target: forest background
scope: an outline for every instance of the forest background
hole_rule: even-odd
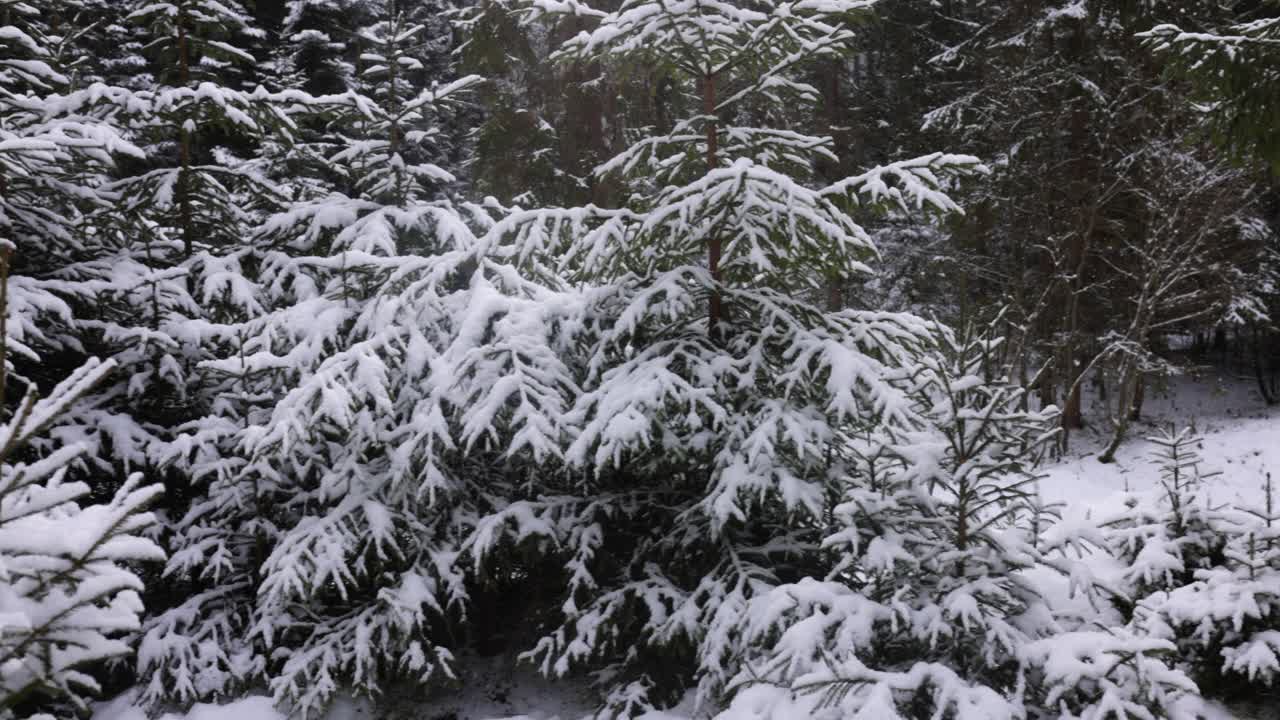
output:
[[[1214,505],[1189,432],[1160,433],[1159,490],[1114,517],[1075,518],[1035,492],[1037,463],[1068,451],[1086,425],[1106,434],[1097,461],[1110,464],[1133,433],[1151,389],[1196,365],[1246,372],[1263,406],[1280,397],[1280,7],[1264,1],[1016,0],[722,2],[718,0],[385,0],[0,1],[0,268],[3,278],[0,477],[0,714],[87,713],[89,699],[133,687],[139,704],[158,711],[265,689],[280,707],[303,716],[322,711],[337,693],[452,684],[466,656],[518,655],[549,677],[590,678],[602,717],[632,717],[692,698],[704,715],[795,718],[826,710],[853,717],[1198,717],[1188,698],[1256,696],[1280,670],[1280,532],[1268,477],[1260,505]],[[1044,568],[1064,576],[1096,613],[1064,612],[1030,577]]]

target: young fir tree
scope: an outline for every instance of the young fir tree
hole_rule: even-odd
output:
[[[1054,412],[1020,411],[1022,390],[986,379],[997,348],[991,342],[942,336],[942,354],[924,358],[911,391],[919,409],[918,424],[909,430],[892,429],[867,443],[835,509],[836,523],[822,544],[839,557],[823,583],[812,579],[779,587],[752,604],[741,651],[748,660],[733,683],[741,689],[721,718],[790,717],[827,711],[883,717],[1015,718],[1057,712],[1085,718],[1120,712],[1147,717],[1176,717],[1176,696],[1196,690],[1186,677],[1158,659],[1173,647],[1165,641],[1083,626],[1057,618],[1025,572],[1042,565],[1070,576],[1073,590],[1093,597],[1108,589],[1091,577],[1086,564],[1067,555],[1072,546],[1099,546],[1097,532],[1026,526],[1046,520],[1028,486],[1037,478],[1029,471],[1053,439]]]
[[[1205,695],[1228,700],[1241,700],[1271,687],[1280,670],[1280,514],[1275,487],[1268,473],[1262,487],[1262,502],[1256,507],[1238,508],[1216,527],[1219,536],[1224,539],[1223,555],[1212,564],[1202,563],[1194,569],[1191,581],[1147,595],[1136,608],[1134,625],[1147,636],[1177,643],[1180,661],[1194,677]]]
[[[362,25],[365,3],[336,0],[292,0],[286,4],[281,35],[282,52],[275,62],[283,78],[283,85],[299,88],[316,95],[335,94],[348,89],[355,73],[355,61],[349,54],[356,44],[350,42],[356,29]]]
[[[265,666],[246,639],[249,607],[239,601],[253,584],[252,571],[229,577],[225,571],[261,560],[261,554],[242,559],[233,553],[251,551],[268,533],[270,517],[255,504],[239,518],[245,522],[218,527],[205,537],[183,536],[195,519],[211,513],[207,488],[242,470],[245,461],[236,450],[244,427],[261,420],[273,401],[271,378],[209,365],[227,357],[243,357],[248,339],[245,323],[275,311],[277,298],[261,275],[273,248],[253,237],[268,213],[281,209],[290,189],[274,180],[286,174],[277,165],[297,132],[294,114],[313,111],[317,100],[302,91],[246,88],[256,70],[254,57],[244,48],[262,36],[240,3],[184,1],[175,3],[139,3],[127,19],[142,29],[139,61],[152,71],[153,83],[138,92],[130,130],[147,152],[148,163],[113,184],[121,205],[99,221],[124,220],[114,231],[127,241],[127,258],[149,270],[146,279],[126,295],[134,312],[133,332],[117,336],[130,405],[154,433],[147,458],[173,488],[165,524],[175,551],[156,599],[172,608],[149,619],[138,662],[149,681],[142,694],[147,703],[169,698],[182,703],[222,695],[262,675]],[[158,670],[163,662],[176,669],[170,675]],[[228,535],[246,543],[220,543]]]
[[[30,305],[9,303],[9,271],[13,245],[0,240],[0,450],[0,613],[5,618],[0,638],[0,717],[8,719],[42,712],[83,713],[100,684],[92,672],[102,661],[131,652],[126,635],[140,626],[142,584],[130,564],[163,559],[163,551],[141,535],[155,520],[144,508],[162,491],[159,486],[140,487],[141,475],[131,476],[107,503],[81,506],[77,503],[90,492],[89,484],[67,480],[67,471],[89,447],[83,443],[42,443],[53,448],[33,456],[30,451],[37,440],[54,428],[64,412],[112,370],[114,364],[93,359],[58,383],[45,398],[30,384],[20,402],[11,408],[3,401],[11,377],[10,330],[30,323]]]
[[[1111,552],[1121,561],[1127,594],[1136,601],[1153,593],[1170,590],[1191,583],[1197,571],[1223,565],[1225,549],[1225,517],[1221,509],[1210,505],[1209,489],[1202,481],[1210,475],[1202,474],[1197,447],[1201,440],[1187,428],[1178,432],[1166,431],[1147,439],[1157,447],[1151,460],[1159,466],[1160,484],[1155,490],[1142,494],[1132,494],[1126,499],[1124,511],[1102,523]]]
[[[129,255],[126,240],[99,219],[117,208],[121,197],[109,187],[117,158],[140,159],[144,153],[127,139],[122,118],[138,98],[115,86],[77,83],[87,49],[78,43],[90,34],[79,23],[78,3],[56,3],[45,14],[26,4],[6,6],[5,17],[12,23],[0,26],[0,197],[0,237],[17,245],[10,263],[9,304],[16,312],[10,334],[11,381],[45,389],[62,381],[91,355],[114,355],[134,325],[132,298],[148,277],[148,268]],[[85,401],[68,408],[54,433],[89,446],[74,473],[89,466],[98,471],[138,469],[146,464],[151,432],[133,418],[121,400],[129,391],[117,372],[115,381],[95,386]],[[37,451],[58,438],[32,438]]]
[[[698,97],[701,112],[676,121],[669,133],[645,137],[597,170],[630,181],[623,208],[525,209],[502,220],[490,234],[508,240],[522,257],[560,256],[561,272],[590,289],[580,336],[582,393],[565,419],[573,439],[564,458],[577,473],[550,487],[558,502],[535,506],[541,527],[522,519],[512,536],[547,535],[561,547],[569,575],[560,623],[526,655],[552,676],[590,668],[606,693],[605,713],[624,716],[673,702],[695,680],[708,708],[733,695],[742,700],[727,712],[780,713],[835,647],[851,662],[882,663],[880,671],[902,671],[912,652],[904,645],[875,654],[896,613],[892,597],[864,587],[870,568],[896,569],[908,545],[937,555],[907,605],[917,604],[920,629],[933,612],[933,640],[902,633],[938,659],[914,675],[896,676],[919,701],[947,713],[960,689],[994,701],[1015,685],[1017,619],[1042,605],[1012,571],[1026,561],[988,541],[1020,493],[1005,481],[1045,428],[995,446],[988,474],[967,475],[968,448],[963,414],[946,416],[946,369],[936,364],[937,329],[911,315],[824,310],[802,299],[819,295],[825,281],[864,278],[875,249],[852,215],[865,206],[957,208],[938,188],[941,174],[972,170],[973,158],[937,155],[890,165],[832,184],[814,182],[813,159],[827,156],[828,140],[779,129],[782,108],[816,101],[818,93],[800,79],[809,62],[838,57],[855,45],[854,23],[867,11],[864,3],[739,4],[626,2],[612,13],[581,3],[529,3],[522,11],[529,21],[571,13],[595,25],[559,46],[556,59],[613,66],[659,60],[672,70],[680,92]],[[839,516],[861,513],[859,502],[872,503],[860,532],[819,552]],[[974,389],[967,375],[958,391],[991,392],[1001,416],[991,432],[1005,442],[1007,388]],[[954,439],[957,477],[934,477],[945,442],[928,445],[925,436]],[[904,542],[899,534],[923,518],[936,535]],[[857,692],[841,699],[852,712],[884,697]],[[955,491],[954,504],[939,504],[930,497],[931,483]],[[590,530],[568,534],[559,528],[570,511]],[[847,546],[869,547],[869,567]],[[838,615],[851,625],[813,626]],[[945,617],[969,626],[951,630]],[[891,691],[891,704],[910,701]]]
[[[462,477],[483,471],[482,453],[460,454],[454,440],[481,390],[500,406],[514,390],[497,382],[500,367],[521,362],[504,343],[522,344],[528,325],[515,324],[513,337],[485,338],[486,316],[505,313],[499,300],[536,317],[535,288],[491,263],[470,222],[486,223],[487,213],[445,200],[455,176],[433,162],[446,122],[474,76],[422,86],[423,59],[438,51],[439,37],[390,3],[364,6],[369,24],[356,34],[362,46],[360,68],[346,93],[321,98],[323,125],[307,148],[310,176],[289,180],[295,199],[256,229],[256,284],[265,311],[224,325],[236,342],[220,357],[201,366],[227,390],[209,418],[190,425],[175,443],[202,487],[190,510],[177,524],[169,574],[190,579],[198,591],[150,624],[140,654],[142,672],[152,677],[143,699],[189,703],[266,680],[279,702],[305,715],[321,709],[339,686],[373,694],[394,678],[428,682],[453,677],[451,632],[466,591],[454,559],[478,511],[467,510],[476,497]]]
[[[149,328],[160,348],[137,351],[129,384],[149,389],[154,407],[156,420],[170,426],[192,417],[204,401],[186,395],[188,389],[200,391],[195,365],[217,345],[236,341],[222,334],[226,323],[262,313],[262,305],[252,278],[257,259],[245,241],[266,211],[280,207],[283,191],[269,179],[268,157],[257,161],[243,158],[268,137],[288,143],[295,128],[289,112],[312,104],[310,96],[296,90],[274,93],[244,87],[256,60],[242,45],[262,35],[239,3],[184,1],[176,3],[140,3],[127,19],[143,28],[142,58],[153,72],[153,85],[138,94],[138,114],[129,128],[148,156],[148,167],[113,184],[123,201],[117,211],[129,224],[121,230],[134,240],[131,254],[153,271],[153,277],[138,295],[138,324]]]
[[[1174,667],[1207,684],[1199,688],[1208,695],[1218,695],[1222,689],[1216,679],[1229,665],[1220,656],[1223,626],[1214,627],[1213,618],[1224,621],[1219,613],[1228,612],[1233,620],[1243,622],[1238,602],[1245,587],[1221,582],[1235,575],[1226,564],[1235,530],[1222,506],[1213,504],[1209,485],[1203,481],[1217,473],[1203,473],[1197,447],[1201,440],[1188,428],[1175,432],[1171,428],[1147,439],[1156,446],[1152,460],[1159,467],[1160,485],[1147,493],[1133,493],[1126,501],[1124,511],[1100,523],[1105,543],[1120,564],[1120,592],[1113,596],[1120,611],[1129,621],[1123,631],[1142,639],[1163,643]],[[1249,595],[1244,606],[1255,602]]]

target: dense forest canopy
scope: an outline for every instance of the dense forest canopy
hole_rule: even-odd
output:
[[[1263,0],[87,0],[0,0],[0,718],[87,715],[92,699],[125,691],[152,713],[264,691],[288,714],[317,718],[337,696],[464,683],[468,657],[515,656],[548,677],[589,682],[601,717],[629,718],[687,703],[709,718],[1192,719],[1200,696],[1228,701],[1268,692],[1280,668],[1280,530],[1268,475],[1262,507],[1214,504],[1191,430],[1156,435],[1158,492],[1114,516],[1077,517],[1039,497],[1036,465],[1078,447],[1083,428],[1103,436],[1096,460],[1109,464],[1136,433],[1150,389],[1197,363],[1245,372],[1262,405],[1280,403],[1280,4]],[[1096,614],[1065,613],[1035,577],[1060,577]]]

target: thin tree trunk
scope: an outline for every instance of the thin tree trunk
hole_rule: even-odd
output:
[[[1055,404],[1055,380],[1053,376],[1053,367],[1048,367],[1041,372],[1042,376],[1039,380],[1037,388],[1040,400],[1040,404],[1042,408]]]
[[[823,64],[820,71],[822,75],[823,106],[827,130],[835,145],[840,111],[840,76],[841,64],[838,60]],[[833,313],[844,308],[844,284],[841,278],[833,276],[826,280],[827,309]],[[828,182],[835,182],[840,174],[840,166],[836,160],[823,159],[818,162],[822,178]]]
[[[1256,324],[1251,322],[1252,348],[1252,364],[1255,377],[1262,397],[1265,403],[1270,406],[1276,404],[1277,399],[1269,390],[1264,374],[1262,363],[1261,338]]]
[[[1146,375],[1139,372],[1135,380],[1135,385],[1132,402],[1128,412],[1130,420],[1135,421],[1140,421],[1145,399],[1145,389],[1147,384]]]
[[[194,230],[192,226],[192,212],[190,194],[190,168],[192,163],[191,132],[188,126],[189,119],[183,121],[180,131],[180,166],[177,187],[179,199],[180,221],[183,244],[184,259],[190,260],[193,253],[193,242]],[[183,87],[190,87],[190,53],[186,27],[187,15],[184,5],[179,5],[177,21],[180,81]]]
[[[719,326],[723,317],[722,298],[720,288],[720,264],[722,252],[722,240],[717,234],[708,238],[708,268],[713,285],[709,301],[709,334],[714,340],[719,337],[720,330]],[[708,73],[703,79],[703,111],[708,117],[706,131],[706,152],[707,174],[713,172],[718,164],[717,156],[718,150],[718,125],[714,118],[716,103],[716,86],[715,75]]]
[[[1099,457],[1099,461],[1103,463],[1110,463],[1115,461],[1115,454],[1127,435],[1131,415],[1130,410],[1133,404],[1134,370],[1131,363],[1126,360],[1121,362],[1120,376],[1117,383],[1116,392],[1116,410],[1111,441]]]

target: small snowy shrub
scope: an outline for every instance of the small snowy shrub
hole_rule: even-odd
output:
[[[1221,566],[1225,560],[1225,515],[1220,508],[1212,507],[1204,480],[1210,476],[1201,473],[1200,459],[1195,449],[1199,441],[1188,428],[1178,432],[1166,431],[1147,439],[1157,447],[1152,460],[1159,467],[1160,479],[1158,488],[1145,494],[1130,494],[1125,503],[1125,509],[1103,523],[1107,544],[1113,555],[1125,565],[1122,575],[1127,595],[1136,600],[1156,592],[1170,590],[1191,583],[1197,570]]]
[[[1280,670],[1280,513],[1276,509],[1274,489],[1269,474],[1263,486],[1263,506],[1239,508],[1222,527],[1226,558],[1224,563],[1195,569],[1192,582],[1144,597],[1137,607],[1135,623],[1146,635],[1177,643],[1181,659],[1207,695],[1232,698],[1244,696],[1273,685]]]

